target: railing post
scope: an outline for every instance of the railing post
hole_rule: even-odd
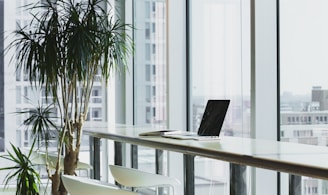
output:
[[[289,195],[297,195],[301,194],[301,176],[298,176],[289,174]]]
[[[163,150],[159,150],[157,149],[155,150],[155,154],[156,158],[155,156],[156,168],[156,174],[164,175],[163,174],[163,160],[164,156],[163,158],[164,153]],[[158,195],[163,195],[164,193],[164,189],[163,187],[159,187],[158,190]]]
[[[243,165],[239,165],[230,163],[230,195],[245,195],[247,194],[246,181],[246,166]]]
[[[89,144],[90,150],[90,158],[91,164],[93,167],[93,169],[91,171],[91,177],[94,179],[100,180],[100,138],[98,138],[90,136],[89,138],[90,142],[90,146]]]
[[[185,165],[184,172],[185,179],[184,184],[184,188],[185,186],[184,193],[186,195],[194,195],[195,193],[195,179],[194,162],[194,156],[190,155],[184,155],[184,167]]]
[[[114,145],[114,164],[116,165],[118,165],[122,166],[123,164],[123,144],[120,142],[116,142],[115,140]]]
[[[136,145],[131,145],[131,155],[130,153],[131,157],[131,167],[137,169],[138,169],[138,146]]]

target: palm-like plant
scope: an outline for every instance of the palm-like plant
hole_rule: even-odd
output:
[[[73,0],[45,0],[40,4],[29,6],[27,8],[32,14],[33,19],[29,25],[19,29],[14,32],[15,38],[8,47],[15,50],[16,66],[18,71],[24,71],[27,75],[32,85],[36,87],[43,88],[47,97],[52,97],[54,103],[59,109],[61,116],[61,123],[60,132],[58,138],[58,160],[55,172],[48,177],[52,180],[52,194],[65,194],[64,189],[59,189],[60,183],[60,156],[63,148],[65,153],[63,173],[73,175],[77,165],[81,142],[83,125],[86,119],[88,112],[90,97],[95,79],[102,78],[106,84],[113,70],[121,71],[125,70],[126,61],[127,55],[131,54],[133,49],[133,44],[131,38],[124,32],[132,27],[126,24],[122,24],[118,18],[102,7],[112,7],[107,0],[80,0],[76,2]],[[100,6],[106,4],[108,6]]]
[[[0,168],[0,171],[5,170],[9,170],[10,172],[6,175],[5,180],[5,186],[7,186],[12,180],[16,180],[16,195],[38,195],[39,193],[40,178],[39,174],[34,168],[33,164],[30,160],[30,157],[32,153],[35,141],[34,141],[30,150],[28,154],[26,155],[18,148],[11,144],[12,149],[14,153],[7,151],[8,154],[0,156],[0,158],[2,158],[12,162],[14,165],[12,166]]]
[[[41,146],[41,141],[45,141],[44,145],[47,152],[49,144],[48,141],[52,138],[56,136],[58,133],[57,124],[56,126],[55,121],[58,117],[54,116],[55,113],[55,109],[54,104],[44,104],[38,103],[38,105],[33,105],[33,107],[17,112],[17,114],[29,115],[28,116],[23,122],[23,124],[27,129],[27,130],[31,131],[31,136],[35,138],[37,142],[38,150]]]

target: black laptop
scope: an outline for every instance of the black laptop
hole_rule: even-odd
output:
[[[207,104],[205,108],[199,128],[197,133],[193,132],[181,131],[170,131],[164,132],[161,136],[169,138],[180,139],[192,139],[199,140],[218,139],[219,137],[224,120],[230,103],[230,100],[208,100]]]
[[[219,136],[222,127],[230,102],[230,100],[208,100],[205,110],[202,117],[202,120],[199,127],[198,131],[198,135],[203,136]]]

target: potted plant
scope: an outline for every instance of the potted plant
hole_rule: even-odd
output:
[[[52,194],[67,194],[60,183],[60,174],[66,174],[73,175],[75,171],[79,157],[82,133],[84,123],[88,114],[90,97],[95,80],[101,78],[105,85],[114,70],[121,72],[125,70],[127,56],[132,53],[133,49],[132,39],[124,32],[131,29],[131,25],[122,23],[119,18],[111,13],[112,10],[108,0],[88,0],[84,1],[64,0],[43,0],[40,4],[30,5],[25,8],[31,13],[33,20],[26,26],[14,31],[15,38],[10,44],[8,48],[16,51],[14,56],[16,63],[16,67],[18,71],[24,71],[27,75],[32,86],[45,91],[45,95],[54,103],[60,114],[61,121],[59,131],[57,138],[58,142],[56,170],[48,175],[52,183]],[[60,165],[62,151],[65,154],[64,159],[64,170],[61,170]],[[102,7],[110,8],[110,12]]]
[[[11,145],[13,152],[7,151],[8,154],[0,156],[0,158],[7,159],[5,160],[11,161],[12,165],[7,167],[0,168],[0,172],[5,170],[10,171],[5,178],[5,186],[7,187],[11,181],[16,181],[16,195],[38,195],[39,193],[40,180],[40,176],[38,172],[34,168],[33,162],[31,162],[30,157],[32,153],[35,141],[35,139],[33,143],[28,153],[29,154],[24,154],[20,149],[12,144]]]

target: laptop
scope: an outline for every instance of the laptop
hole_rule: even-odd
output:
[[[142,136],[156,136],[156,134],[163,137],[178,139],[185,139],[204,140],[208,140],[219,139],[220,132],[230,103],[230,100],[208,100],[202,118],[197,134],[196,132],[179,131],[173,130],[164,130],[145,133],[139,134]]]

